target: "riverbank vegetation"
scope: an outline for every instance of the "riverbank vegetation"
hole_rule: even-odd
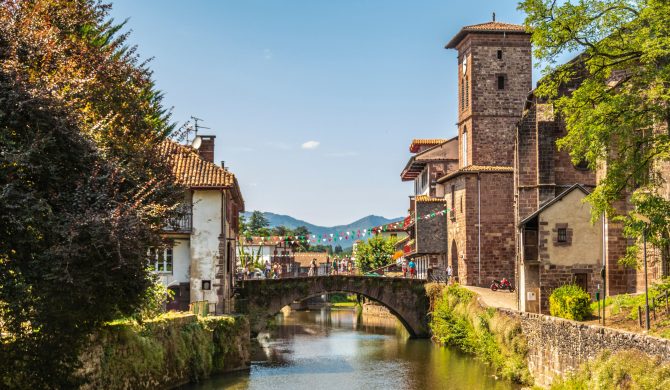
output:
[[[123,27],[109,19],[109,6],[93,0],[0,1],[0,206],[0,384],[1,388],[76,388],[81,382],[72,375],[79,365],[79,355],[94,331],[104,323],[115,318],[135,315],[140,309],[153,281],[147,266],[147,248],[163,246],[159,233],[162,219],[184,195],[176,186],[159,146],[172,131],[168,112],[161,105],[161,95],[154,87],[151,71],[127,42],[128,35],[119,32]]]
[[[246,317],[234,316],[200,317],[190,314],[167,313],[142,323],[132,320],[115,321],[105,325],[94,335],[92,345],[83,356],[84,367],[81,373],[89,381],[88,388],[121,389],[130,388],[139,389],[164,388],[178,385],[187,382],[197,382],[214,374],[245,367],[249,357],[248,347],[249,335],[249,326]]]
[[[654,358],[637,351],[626,351],[613,354],[609,352],[605,352],[595,359],[586,363],[576,372],[554,382],[551,387],[552,390],[598,390],[621,389],[665,389],[670,388],[670,363],[661,363],[660,358]]]
[[[438,284],[430,284],[425,287],[430,300],[432,317],[430,321],[430,325],[434,340],[444,345],[455,347],[464,352],[474,354],[480,359],[492,365],[498,375],[502,378],[523,384],[532,384],[532,377],[526,365],[527,343],[525,338],[522,334],[520,321],[512,319],[492,309],[485,309],[476,301],[474,293],[457,285],[445,287]]]

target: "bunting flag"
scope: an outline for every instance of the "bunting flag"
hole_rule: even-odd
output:
[[[388,224],[362,229],[346,231],[337,231],[330,233],[316,234],[293,236],[264,236],[240,237],[240,240],[245,240],[253,242],[260,242],[264,244],[278,244],[282,242],[294,244],[301,243],[307,243],[316,244],[338,242],[338,241],[359,239],[375,235],[379,233],[403,228],[412,221],[426,220],[445,215],[452,209],[446,208],[442,210],[423,215],[409,216],[402,221],[395,222]]]

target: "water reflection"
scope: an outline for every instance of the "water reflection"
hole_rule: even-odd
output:
[[[189,389],[307,389],[311,390],[322,389],[504,389],[515,388],[509,383],[494,380],[488,367],[468,356],[464,356],[450,349],[437,347],[427,340],[411,340],[398,321],[392,318],[358,315],[352,310],[323,310],[319,311],[297,312],[278,316],[277,321],[278,326],[269,334],[261,336],[252,357],[252,368],[247,372],[228,374],[204,383],[187,387]]]

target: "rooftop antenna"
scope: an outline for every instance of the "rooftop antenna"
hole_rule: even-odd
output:
[[[492,14],[492,21],[495,22],[496,20],[496,15],[494,11]],[[197,127],[197,123],[196,121],[196,125]]]
[[[194,121],[194,128],[195,136],[192,142],[191,143],[191,147],[192,147],[197,150],[199,149],[202,143],[202,139],[198,134],[198,130],[201,129],[210,129],[210,128],[203,126],[199,126],[199,121],[204,121],[200,118],[196,118],[198,117],[191,116],[190,118]]]

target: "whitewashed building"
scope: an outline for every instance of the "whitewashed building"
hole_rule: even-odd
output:
[[[215,136],[200,136],[202,143],[198,150],[169,140],[163,143],[165,157],[169,162],[177,182],[186,187],[182,209],[166,222],[163,235],[171,245],[160,253],[150,248],[150,255],[153,260],[153,267],[164,284],[175,293],[175,300],[168,304],[168,308],[174,310],[188,310],[189,303],[197,301],[208,301],[210,313],[224,313],[232,311],[232,300],[236,259],[236,244],[239,222],[239,213],[244,210],[244,203],[236,177],[225,168],[213,163]]]

